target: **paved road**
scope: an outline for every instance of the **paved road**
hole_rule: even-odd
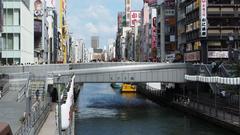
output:
[[[11,128],[14,134],[21,125],[20,121],[20,119],[23,115],[25,110],[26,103],[24,101],[20,103],[16,102],[16,94],[18,94],[14,91],[9,91],[0,101],[0,120],[1,122],[5,122],[9,123]]]

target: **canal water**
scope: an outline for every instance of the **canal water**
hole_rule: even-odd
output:
[[[77,135],[235,135],[235,134],[214,125],[210,124],[205,121],[197,119],[180,112],[167,107],[158,105],[145,98],[140,95],[134,94],[121,94],[118,89],[112,89],[109,84],[84,84],[83,88],[82,88],[77,102],[78,110],[75,127]]]

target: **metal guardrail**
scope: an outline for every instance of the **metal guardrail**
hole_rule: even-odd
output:
[[[210,70],[209,69],[208,65],[204,65],[206,64],[200,66],[200,70],[203,69],[205,73],[205,75],[210,76],[212,76],[212,74]],[[209,83],[210,88],[214,91],[212,92],[217,92],[218,88],[218,85],[217,84]]]
[[[41,106],[37,105],[32,108],[34,110],[30,113],[32,114],[26,118],[25,119],[23,122],[22,126],[19,128],[15,134],[16,135],[28,135],[32,132],[34,132],[34,135],[36,134],[37,130],[33,131],[30,130],[34,129],[33,126],[34,128],[39,130],[40,126],[41,125],[42,125],[47,116],[48,113],[50,109],[50,105],[45,106],[41,108],[39,107]]]
[[[182,95],[175,94],[173,100],[174,98],[173,103],[179,104],[192,109],[196,110],[200,113],[202,113],[210,117],[212,117],[222,121],[224,121],[231,124],[240,126],[240,122],[239,109],[238,107],[227,106],[223,103],[219,101],[216,101],[208,99],[204,99],[204,100],[194,97],[190,97]]]
[[[27,94],[25,93],[29,90],[30,76],[32,75],[28,74],[27,82],[18,92],[17,98],[17,102],[19,102],[21,98],[25,95]]]
[[[50,110],[50,104],[49,100],[46,98],[44,98],[43,101],[39,101],[34,103],[32,106],[31,111],[28,117],[27,115],[22,125],[17,131],[15,134],[16,135],[28,135],[32,134],[34,135],[38,133],[40,129],[47,117]],[[44,79],[44,77],[35,77],[31,76],[28,78],[30,78],[27,85],[28,88],[26,89],[29,89],[29,87],[28,85],[31,79],[35,80]],[[47,80],[45,83],[44,91],[47,91]],[[45,76],[45,80],[46,80],[46,78]],[[39,105],[42,104],[44,105]],[[46,101],[47,99],[48,101]],[[40,103],[41,102],[43,103]]]

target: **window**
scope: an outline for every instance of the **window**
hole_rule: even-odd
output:
[[[4,19],[4,25],[20,25],[20,9],[4,9],[3,15]]]
[[[9,10],[5,9],[7,10],[6,13],[6,25],[13,25],[13,10],[11,9],[7,9]]]
[[[20,25],[20,9],[14,9],[14,25]]]
[[[3,45],[2,49],[5,50],[20,50],[20,35],[21,34],[17,33],[12,34],[14,33],[10,33],[6,34],[8,33],[3,33],[2,35],[3,41]]]

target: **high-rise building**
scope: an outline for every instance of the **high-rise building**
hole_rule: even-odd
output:
[[[160,2],[158,8],[157,23],[157,35],[158,41],[157,45],[158,51],[158,55],[161,59],[161,61],[166,61],[164,60],[171,61],[172,61],[175,56],[177,48],[176,31],[176,19],[175,4],[175,0],[167,0]]]
[[[30,64],[34,63],[34,41],[33,34],[34,36],[33,19],[33,1],[31,0],[22,0],[16,1],[6,0],[4,1],[3,2],[3,11],[4,16],[3,20],[3,28],[2,35],[3,43],[1,51],[1,64],[10,64],[8,65],[17,64]]]
[[[220,60],[231,60],[239,58],[236,53],[239,48],[240,42],[239,43],[240,31],[239,27],[240,19],[240,13],[239,15],[240,7],[240,1],[238,0],[189,0],[181,1],[183,0],[178,0],[178,8],[186,12],[178,12],[178,16],[183,18],[178,20],[178,22],[185,22],[181,24],[185,30],[179,27],[178,29],[178,33],[180,41],[186,41],[181,43],[182,49],[183,47],[185,62],[200,62],[207,63],[213,61]]]
[[[97,36],[92,36],[91,39],[91,47],[94,49],[98,49],[99,47],[99,37]]]

